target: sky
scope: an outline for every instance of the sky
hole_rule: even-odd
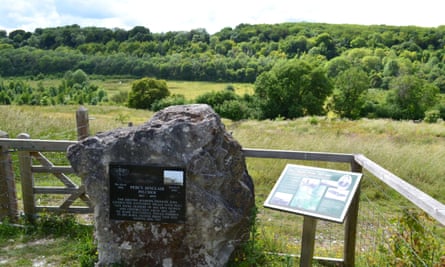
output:
[[[412,25],[426,27],[436,27],[445,24],[445,17],[443,13],[445,1],[441,0],[325,0],[220,0],[158,0],[154,1],[146,0],[0,0],[0,29],[9,32],[20,29],[32,32],[37,28],[55,27],[76,24],[82,27],[90,26],[103,27],[111,29],[118,28],[129,30],[136,26],[143,26],[155,33],[174,31],[189,31],[193,29],[204,28],[211,34],[215,33],[226,27],[233,28],[242,23],[251,24],[271,24],[287,22],[316,22],[336,24],[351,24],[370,25],[381,24],[399,26]]]

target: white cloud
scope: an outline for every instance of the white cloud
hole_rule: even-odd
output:
[[[104,0],[97,0],[93,1],[89,0],[54,0],[55,7],[57,12],[60,16],[67,16],[74,17],[82,19],[106,19],[114,16],[112,9],[112,5],[109,5],[110,1]]]
[[[60,22],[59,17],[55,10],[53,0],[30,1],[16,0],[2,0],[2,5],[0,8],[0,29],[5,29],[9,30],[16,29],[33,30],[39,27],[49,27]]]
[[[136,26],[145,26],[153,32],[162,32],[183,30],[187,31],[198,28],[204,28],[210,33],[216,32],[225,27],[235,27],[241,23],[256,24],[264,23],[268,24],[292,21],[304,21],[333,23],[407,25],[428,26],[434,27],[445,24],[445,17],[441,13],[444,4],[440,1],[434,0],[424,0],[420,2],[411,0],[399,1],[377,0],[339,0],[335,1],[329,0],[294,1],[284,0],[231,0],[219,1],[197,0],[161,0],[155,1],[129,0],[3,0],[0,9],[0,29],[12,30],[21,29],[32,31],[36,28],[54,27],[75,24],[82,26],[95,26],[111,28],[116,27],[130,29]]]

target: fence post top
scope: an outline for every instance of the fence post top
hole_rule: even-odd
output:
[[[9,137],[7,132],[0,130],[0,138],[8,138]]]
[[[26,133],[20,133],[17,137],[17,138],[24,139],[30,139],[30,135]]]
[[[81,112],[86,112],[87,110],[88,109],[83,106],[80,106],[78,110],[76,111]]]

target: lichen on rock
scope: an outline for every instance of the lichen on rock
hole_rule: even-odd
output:
[[[128,266],[224,266],[236,248],[248,239],[251,220],[251,212],[254,207],[254,191],[252,179],[248,174],[243,153],[240,145],[226,130],[220,118],[208,105],[197,104],[169,107],[156,113],[151,120],[141,126],[117,129],[98,134],[69,147],[67,154],[75,172],[82,177],[83,182],[95,208],[95,235],[98,243],[99,259],[98,266],[107,266],[118,263]],[[110,219],[109,164],[113,162],[122,162],[128,164],[175,167],[182,166],[186,173],[185,223],[169,223]]]

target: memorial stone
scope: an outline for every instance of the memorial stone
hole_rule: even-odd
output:
[[[169,107],[156,113],[151,120],[141,126],[116,129],[111,131],[97,134],[69,147],[67,154],[75,172],[81,177],[94,206],[95,230],[99,256],[97,266],[109,266],[116,264],[127,266],[225,266],[233,252],[249,238],[252,210],[254,206],[254,192],[253,183],[247,171],[244,157],[239,143],[227,132],[218,115],[207,105],[185,105]]]

